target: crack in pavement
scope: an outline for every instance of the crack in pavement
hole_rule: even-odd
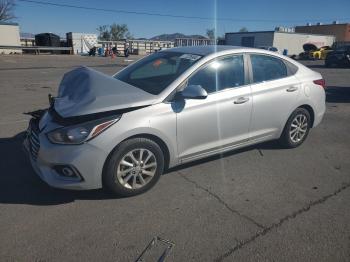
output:
[[[307,205],[300,209],[295,211],[292,213],[282,218],[276,223],[274,223],[270,226],[259,231],[254,235],[248,239],[242,240],[235,246],[222,255],[215,259],[214,261],[222,261],[226,258],[230,256],[234,253],[242,248],[247,245],[255,241],[257,238],[262,237],[267,234],[274,229],[278,228],[279,227],[287,221],[288,221],[295,218],[299,215],[303,213],[307,212],[313,207],[321,204],[328,200],[330,198],[336,196],[336,195],[350,187],[350,183],[343,183],[342,187],[341,187],[332,193],[322,197],[323,198],[317,199],[319,200],[312,201]]]
[[[181,177],[188,182],[189,182],[193,184],[198,188],[208,193],[208,194],[216,199],[217,199],[217,201],[223,205],[231,212],[249,221],[261,229],[265,229],[265,227],[257,222],[253,219],[247,216],[232,208],[223,200],[217,195],[206,188],[201,186],[194,181],[186,177],[187,176],[181,173],[182,172],[177,171],[177,172],[180,176]]]

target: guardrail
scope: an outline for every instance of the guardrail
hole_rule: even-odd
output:
[[[70,54],[74,53],[73,52],[72,47],[58,47],[40,46],[8,46],[0,45],[0,49],[23,50],[34,50],[36,54],[40,54],[40,51],[69,51]]]

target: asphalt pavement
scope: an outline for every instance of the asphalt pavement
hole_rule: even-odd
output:
[[[107,58],[58,55],[19,56],[0,56],[0,261],[134,261],[154,237],[158,236],[174,243],[167,261],[350,261],[350,74],[350,69],[336,68],[328,69],[323,67],[323,61],[304,62],[311,68],[322,73],[327,83],[327,109],[323,122],[311,131],[305,143],[296,149],[281,149],[277,143],[269,142],[198,161],[172,170],[163,175],[158,184],[150,192],[131,198],[115,198],[103,190],[77,192],[50,188],[35,175],[21,148],[23,134],[29,118],[22,113],[48,106],[48,93],[55,94],[59,83],[64,73],[80,65],[86,65],[108,74],[113,74],[131,62],[122,57],[114,59]],[[140,57],[130,56],[131,61]]]

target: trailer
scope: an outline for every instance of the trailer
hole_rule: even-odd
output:
[[[79,33],[69,32],[66,34],[68,47],[72,47],[73,53],[74,54],[88,54],[91,48],[96,47],[98,42],[97,35],[95,34]]]
[[[276,47],[281,54],[284,53],[290,55],[288,56],[298,55],[303,52],[303,44],[312,44],[319,48],[323,46],[332,46],[335,41],[335,37],[332,35],[328,35],[308,34],[291,32],[275,31],[260,31],[256,32],[245,32],[225,33],[225,44],[229,45],[250,47],[271,46]]]

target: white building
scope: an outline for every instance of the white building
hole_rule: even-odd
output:
[[[277,48],[281,54],[283,50],[287,50],[289,56],[294,55],[298,55],[305,50],[303,50],[303,45],[307,43],[311,43],[318,47],[325,46],[332,46],[335,40],[335,37],[331,35],[307,34],[301,33],[278,31],[259,31],[255,32],[248,32],[226,33],[225,36],[225,44],[227,45],[242,46],[251,47],[272,46]]]
[[[76,33],[70,32],[66,34],[68,46],[73,47],[73,53],[75,54],[88,53],[91,48],[97,45],[97,36],[96,34]]]
[[[0,46],[17,46],[15,47],[21,46],[20,38],[19,27],[17,23],[8,23],[0,22]],[[22,53],[22,49],[11,49],[7,48],[5,49],[0,47],[0,54],[21,53]]]

